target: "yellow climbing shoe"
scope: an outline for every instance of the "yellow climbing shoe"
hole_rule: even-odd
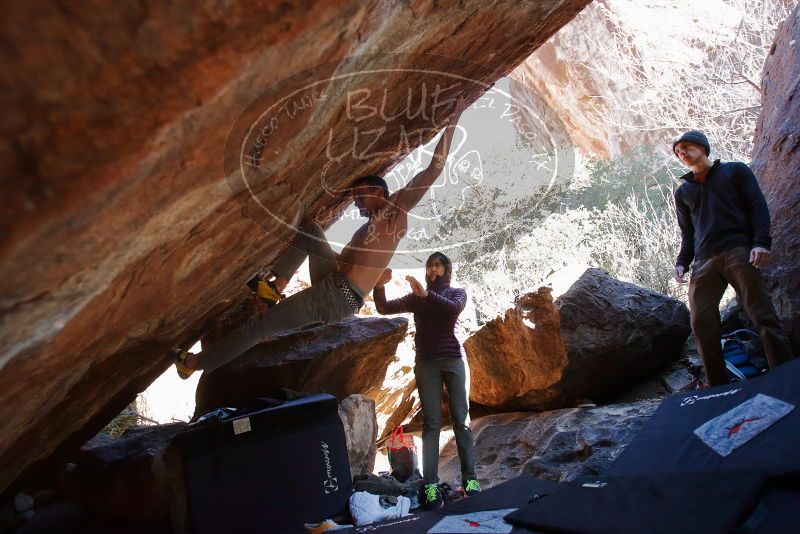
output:
[[[277,302],[286,297],[279,292],[273,280],[265,280],[258,275],[256,275],[247,282],[247,286],[258,296],[261,301],[269,307],[274,306]]]
[[[192,368],[186,365],[186,360],[191,353],[187,351],[183,350],[176,346],[170,351],[170,355],[172,356],[176,370],[180,378],[184,380],[188,379],[197,369]]]

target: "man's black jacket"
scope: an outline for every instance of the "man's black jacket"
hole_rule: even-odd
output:
[[[721,163],[717,159],[708,172],[703,183],[694,183],[694,173],[690,172],[682,177],[686,181],[674,192],[678,222],[681,230],[681,247],[676,263],[687,269],[694,259],[701,260],[738,246],[771,248],[769,211],[766,202],[753,173],[746,164],[739,162]]]

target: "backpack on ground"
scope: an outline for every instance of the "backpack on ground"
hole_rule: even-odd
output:
[[[746,329],[739,329],[722,335],[721,341],[723,356],[728,373],[731,379],[737,381],[744,381],[755,377],[767,372],[768,368],[761,345],[760,337],[753,331]]]
[[[386,445],[387,449],[389,463],[391,468],[391,475],[401,482],[404,482],[414,474],[418,467],[418,460],[416,448],[413,438],[413,435],[404,433],[402,425],[398,425],[393,431]]]

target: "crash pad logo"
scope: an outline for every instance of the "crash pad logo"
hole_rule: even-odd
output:
[[[384,177],[391,192],[401,189],[430,164],[437,143],[457,98],[462,95],[472,102],[459,121],[443,171],[421,202],[409,214],[409,224],[397,250],[399,256],[425,256],[435,249],[445,251],[457,261],[460,248],[491,239],[518,223],[530,227],[532,219],[524,214],[572,179],[575,159],[573,147],[563,123],[536,91],[508,78],[485,80],[486,67],[439,56],[403,54],[379,54],[348,58],[296,73],[265,89],[244,110],[232,128],[225,146],[225,173],[231,191],[247,215],[266,230],[298,232],[302,222],[311,218],[328,228],[327,239],[334,247],[346,245],[357,228],[366,222],[349,200],[349,187],[354,179],[371,173]]]
[[[694,434],[713,450],[723,457],[727,456],[737,449],[767,430],[794,409],[793,405],[767,395],[759,393],[754,397],[742,403],[728,411],[706,422],[694,430]]]
[[[332,477],[324,482],[325,493],[328,494],[338,491],[338,480],[336,477]]]
[[[337,477],[332,476],[332,466],[330,458],[330,452],[329,445],[323,441],[321,443],[321,450],[325,467],[326,478],[323,482],[323,486],[325,490],[325,494],[335,493],[339,489]]]
[[[430,534],[467,532],[502,533],[511,533],[515,526],[504,520],[505,516],[517,510],[516,508],[505,509],[484,511],[476,511],[465,514],[453,515],[449,515],[443,518],[435,525],[427,531]]]
[[[732,395],[742,390],[740,388],[736,388],[723,392],[714,394],[702,395],[691,395],[687,397],[682,400],[679,406],[681,407],[694,404],[699,401],[702,401]]]

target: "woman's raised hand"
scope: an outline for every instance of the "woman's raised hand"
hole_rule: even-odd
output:
[[[424,298],[428,296],[428,291],[424,289],[420,282],[412,276],[408,275],[406,279],[410,285],[412,292],[416,295]]]

